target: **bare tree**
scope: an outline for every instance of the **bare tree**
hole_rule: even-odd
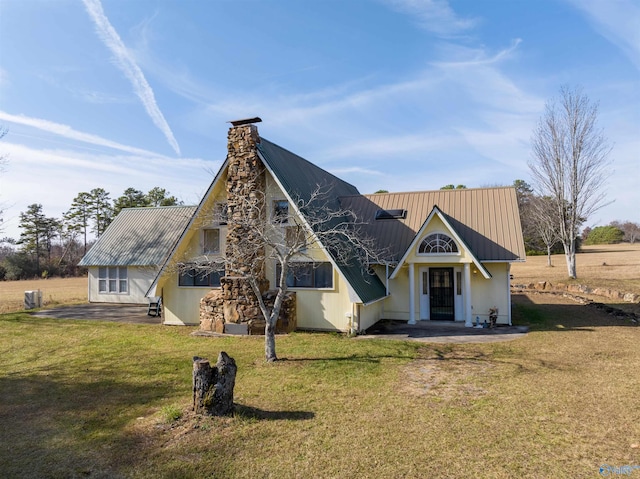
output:
[[[300,275],[308,273],[308,265],[315,267],[326,261],[327,252],[332,257],[337,265],[349,266],[362,265],[362,274],[367,277],[369,265],[376,262],[383,252],[376,250],[373,240],[365,235],[360,228],[361,223],[351,211],[327,206],[331,191],[329,187],[317,186],[308,199],[294,199],[295,204],[284,205],[274,214],[268,210],[265,194],[258,189],[249,197],[240,197],[233,214],[229,209],[228,216],[218,210],[209,213],[214,222],[221,222],[222,214],[228,229],[243,239],[241,243],[229,242],[223,255],[204,256],[181,265],[185,269],[195,269],[203,274],[218,271],[223,264],[226,277],[240,277],[247,281],[258,302],[261,313],[265,321],[265,359],[270,362],[277,360],[275,340],[276,323],[291,280]],[[269,260],[277,264],[277,276],[276,293],[273,308],[266,307],[263,297],[264,267]],[[297,264],[306,264],[306,272],[296,268]]]
[[[563,245],[569,277],[576,279],[576,240],[579,226],[593,213],[606,204],[603,189],[607,176],[608,156],[612,148],[597,125],[598,106],[590,101],[581,89],[563,86],[560,91],[560,99],[547,102],[545,111],[532,135],[532,146],[533,158],[529,163],[538,195],[548,196],[553,206],[554,216],[558,229],[559,238]]]
[[[632,244],[640,237],[640,224],[629,221],[622,222],[618,221],[612,221],[609,225],[619,228],[624,234],[623,240],[628,242]]]
[[[532,224],[538,236],[544,243],[547,251],[547,266],[552,267],[551,253],[553,246],[559,241],[557,222],[554,215],[555,211],[553,203],[549,197],[544,197],[532,196],[529,201],[527,210],[530,217],[529,223]]]

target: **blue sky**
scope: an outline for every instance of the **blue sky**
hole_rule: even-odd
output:
[[[0,142],[0,151],[10,158],[0,178],[0,201],[5,207],[4,235],[19,237],[18,216],[31,203],[42,203],[46,215],[60,217],[77,193],[103,186],[115,199],[129,186],[145,191],[159,185],[189,204],[197,203],[226,156],[227,120],[261,116],[260,134],[352,183],[362,192],[437,189],[450,182],[475,187],[512,184],[515,179],[529,181],[530,137],[547,100],[557,95],[562,85],[579,86],[600,106],[600,124],[613,146],[607,194],[612,203],[587,220],[588,225],[606,224],[613,219],[640,221],[640,2],[632,0],[538,0],[534,1],[424,0],[184,0],[0,0],[0,124],[10,131]]]

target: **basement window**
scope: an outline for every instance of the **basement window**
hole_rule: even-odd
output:
[[[378,209],[375,215],[375,220],[399,219],[406,219],[407,213],[407,209],[389,209],[391,210]]]

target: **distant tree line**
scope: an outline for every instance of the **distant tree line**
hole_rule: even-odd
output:
[[[564,252],[563,246],[560,240],[557,224],[554,217],[553,203],[548,197],[536,195],[531,185],[524,180],[518,179],[513,182],[516,193],[525,245],[528,255],[539,255],[546,254],[549,258],[553,254],[559,254]],[[612,221],[608,226],[584,227],[581,235],[576,234],[577,245],[610,244],[625,242],[633,243],[640,238],[640,224],[629,221]],[[441,190],[462,189],[468,188],[464,185],[457,185],[449,184],[440,188]],[[585,218],[578,218],[579,228],[584,222]]]
[[[42,204],[36,203],[29,205],[26,210],[19,215],[21,232],[18,240],[4,237],[0,239],[0,280],[12,280],[54,276],[74,276],[82,273],[77,266],[90,247],[93,241],[101,236],[109,225],[122,209],[135,207],[175,206],[183,203],[163,188],[155,187],[145,193],[134,188],[127,188],[120,197],[112,200],[109,193],[102,188],[95,188],[88,192],[81,192],[74,198],[70,207],[60,218],[48,217],[44,213]]]

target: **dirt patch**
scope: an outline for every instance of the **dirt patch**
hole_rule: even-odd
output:
[[[486,395],[487,391],[482,386],[482,379],[488,375],[494,367],[491,363],[484,361],[481,355],[462,351],[444,351],[436,350],[424,350],[424,356],[406,365],[401,371],[402,383],[401,389],[408,395],[423,397],[433,397],[449,401],[456,400],[463,402]]]

